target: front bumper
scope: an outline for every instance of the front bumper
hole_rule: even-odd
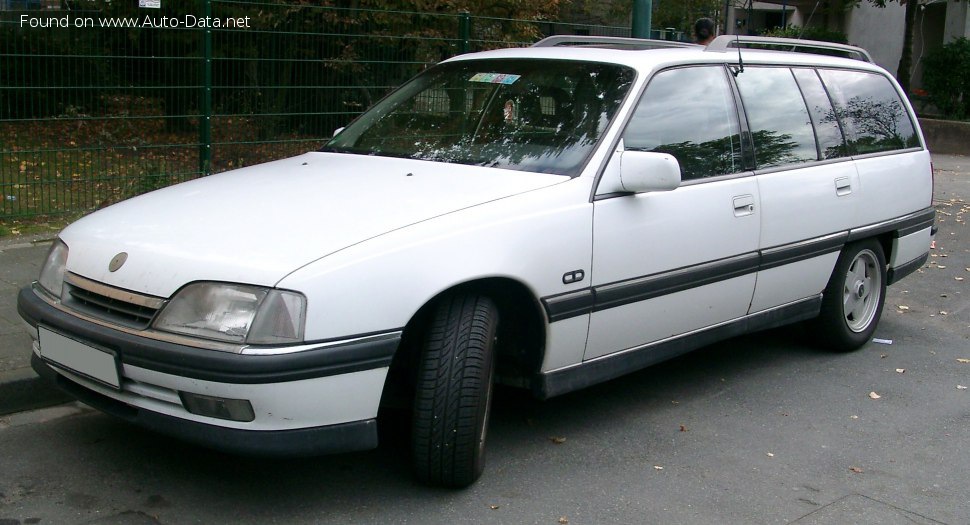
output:
[[[324,342],[320,348],[275,355],[246,355],[195,348],[122,332],[69,314],[43,300],[31,287],[25,287],[18,296],[18,312],[35,330],[39,326],[90,346],[116,354],[122,387],[114,389],[44,361],[39,344],[35,340],[32,364],[37,373],[88,405],[142,426],[206,446],[240,453],[266,455],[310,455],[375,448],[377,441],[375,418],[388,368],[400,339],[400,331],[343,341]],[[246,423],[190,413],[183,405],[179,393],[248,400],[256,417]]]

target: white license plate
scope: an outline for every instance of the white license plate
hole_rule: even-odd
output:
[[[115,389],[120,389],[120,379],[116,354],[90,346],[59,334],[43,327],[39,327],[38,334],[38,341],[42,358],[53,365],[103,384]]]

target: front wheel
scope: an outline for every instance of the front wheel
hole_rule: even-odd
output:
[[[420,358],[413,413],[412,448],[414,471],[420,481],[433,485],[460,487],[469,485],[479,478],[484,468],[485,440],[491,401],[495,366],[494,349],[499,317],[495,304],[487,297],[471,294],[446,297],[437,304],[428,326]]]
[[[880,318],[885,299],[886,281],[886,263],[882,247],[877,241],[871,239],[847,245],[841,254],[823,296],[821,313],[815,324],[817,337],[823,345],[837,351],[850,351],[859,348],[871,339]]]

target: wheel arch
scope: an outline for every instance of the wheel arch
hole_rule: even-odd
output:
[[[424,334],[434,308],[444,297],[459,294],[476,294],[488,297],[494,301],[499,311],[499,325],[498,344],[496,348],[496,380],[500,383],[529,389],[544,359],[547,320],[540,302],[534,293],[521,281],[507,277],[487,277],[456,284],[440,292],[424,303],[411,317],[403,329],[402,339],[390,368],[382,402],[389,405],[396,404],[391,398],[409,397],[413,394],[414,376]]]
[[[887,264],[892,260],[892,251],[894,242],[893,242],[896,237],[896,231],[892,232],[889,232],[873,237],[882,249],[884,258]]]

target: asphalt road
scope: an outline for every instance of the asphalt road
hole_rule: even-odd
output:
[[[812,348],[802,327],[791,327],[735,339],[599,386],[540,403],[514,390],[502,390],[494,406],[486,473],[478,483],[463,491],[428,489],[413,482],[407,469],[407,441],[400,424],[386,427],[377,451],[304,460],[264,460],[230,456],[190,446],[72,405],[0,418],[0,524],[363,523],[504,523],[513,524],[690,523],[905,524],[970,524],[970,388],[970,365],[957,359],[970,359],[970,238],[963,218],[970,215],[970,158],[937,159],[936,194],[941,228],[928,266],[890,289],[877,337],[893,344],[872,343],[852,354],[834,354]]]

